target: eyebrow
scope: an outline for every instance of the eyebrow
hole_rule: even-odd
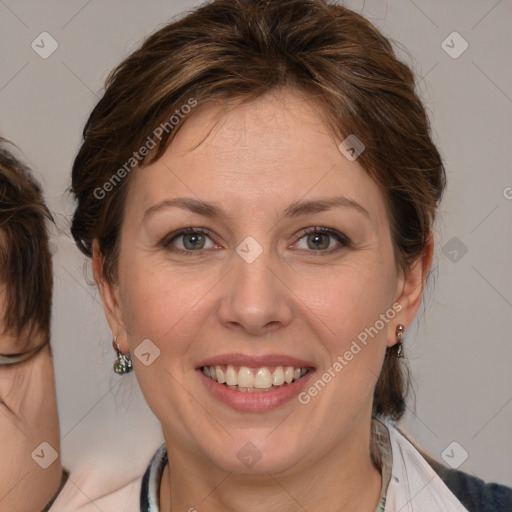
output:
[[[285,209],[283,217],[297,217],[308,214],[324,212],[333,208],[338,207],[350,208],[355,209],[369,218],[370,214],[362,205],[355,201],[344,196],[334,196],[336,197],[322,198],[311,200],[299,200],[292,203]],[[192,198],[179,197],[164,200],[152,206],[145,211],[143,220],[146,220],[160,210],[175,207],[190,211],[197,214],[215,219],[220,218],[226,218],[230,217],[221,206],[215,203],[200,200]]]

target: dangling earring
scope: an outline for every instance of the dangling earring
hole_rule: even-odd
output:
[[[133,365],[129,353],[125,354],[127,355],[122,354],[118,343],[117,342],[117,337],[113,337],[112,344],[114,349],[117,355],[117,358],[113,365],[114,372],[117,374],[122,375],[129,373],[133,369]]]
[[[396,357],[399,358],[404,358],[403,341],[404,330],[404,326],[402,324],[398,324],[396,330]]]

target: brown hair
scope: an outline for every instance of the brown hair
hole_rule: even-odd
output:
[[[416,94],[413,72],[397,59],[390,43],[370,22],[347,8],[321,0],[215,0],[157,31],[108,76],[104,95],[92,112],[83,131],[83,143],[73,165],[72,189],[78,201],[71,228],[78,247],[91,257],[93,240],[97,239],[104,258],[103,271],[108,280],[115,282],[119,235],[130,170],[126,165],[141,167],[158,160],[182,125],[182,108],[192,100],[203,105],[212,101],[249,101],[278,89],[291,89],[302,92],[308,100],[322,107],[328,127],[341,140],[354,133],[367,147],[358,160],[383,191],[388,209],[397,265],[406,270],[423,252],[445,184],[445,174],[440,156],[431,138],[429,123],[424,107]],[[398,418],[404,411],[407,380],[402,374],[402,367],[391,349],[386,357],[382,373],[375,390],[374,414]],[[143,157],[134,152],[146,145],[152,139],[152,150]],[[167,129],[154,140],[155,128],[166,123]],[[170,126],[169,117],[179,113],[178,124]]]
[[[6,149],[6,141],[0,137],[0,281],[5,290],[5,308],[2,312],[4,323],[4,333],[11,332],[18,336],[24,333],[31,334],[37,330],[49,338],[50,330],[53,276],[46,221],[53,219],[43,200],[41,190],[27,168]],[[15,347],[20,351],[27,347]]]

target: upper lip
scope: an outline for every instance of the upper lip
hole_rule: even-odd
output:
[[[289,366],[297,368],[313,368],[314,366],[311,362],[286,355],[278,354],[256,355],[249,355],[241,353],[234,353],[230,354],[224,354],[211,357],[199,363],[198,368],[205,366],[228,365],[253,367],[251,368],[262,367]]]

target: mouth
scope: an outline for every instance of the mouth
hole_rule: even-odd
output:
[[[254,368],[229,364],[223,365],[201,366],[200,369],[206,377],[232,390],[241,392],[254,393],[268,392],[278,390],[300,380],[314,369],[312,367],[278,366],[262,366]]]
[[[259,354],[238,352],[240,353],[220,354],[201,361],[196,367],[197,374],[211,397],[235,410],[243,412],[263,412],[275,409],[293,401],[315,376],[316,368],[310,360],[284,354]]]

